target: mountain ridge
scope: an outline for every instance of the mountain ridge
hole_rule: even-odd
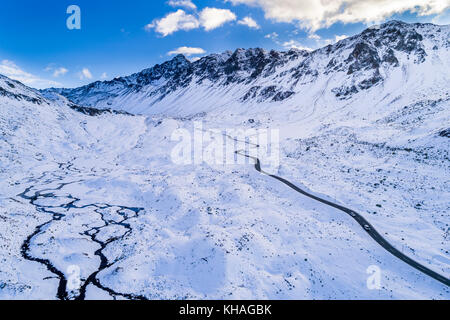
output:
[[[100,108],[120,109],[124,101],[132,101],[134,105],[130,112],[144,113],[171,95],[181,97],[183,89],[195,90],[199,89],[203,91],[205,86],[211,89],[208,95],[220,95],[224,91],[234,90],[234,86],[241,85],[239,95],[230,100],[237,102],[283,102],[302,92],[302,87],[323,77],[332,80],[339,76],[342,84],[329,89],[338,100],[347,100],[355,94],[381,84],[386,80],[391,69],[403,67],[406,63],[423,64],[437,50],[449,51],[449,26],[439,26],[431,24],[410,24],[394,20],[381,25],[373,26],[356,35],[318,49],[311,52],[294,49],[287,51],[264,50],[260,48],[241,49],[206,56],[194,62],[190,62],[184,55],[178,55],[170,60],[126,77],[119,77],[109,81],[97,81],[82,87],[71,89],[46,89],[41,92],[54,92],[62,95],[77,104]]]

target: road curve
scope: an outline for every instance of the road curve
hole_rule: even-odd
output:
[[[246,157],[255,161],[255,169],[259,172],[275,179],[281,182],[297,192],[305,196],[346,213],[349,215],[360,224],[364,231],[381,246],[386,250],[399,259],[403,261],[412,267],[432,278],[450,287],[450,279],[447,278],[441,275],[410,258],[398,250],[385,239],[380,234],[366,219],[356,212],[350,209],[334,203],[316,196],[305,191],[295,185],[284,178],[264,172],[261,168],[261,163],[259,159],[249,155],[242,151],[236,151],[236,154]]]

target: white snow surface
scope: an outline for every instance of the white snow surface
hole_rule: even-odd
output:
[[[100,268],[99,245],[85,233],[98,227],[97,240],[110,242],[102,251],[111,264],[95,275],[102,286],[120,294],[114,296],[90,283],[86,291],[86,299],[119,299],[128,294],[152,299],[450,299],[450,289],[398,260],[372,240],[350,216],[300,195],[279,182],[255,171],[252,163],[210,166],[206,164],[178,165],[171,160],[171,152],[177,143],[171,140],[172,133],[181,127],[193,132],[194,121],[203,121],[204,129],[267,128],[280,130],[280,166],[275,173],[308,190],[358,211],[391,243],[410,257],[448,278],[450,274],[450,184],[449,137],[440,133],[450,128],[450,79],[449,26],[401,24],[402,31],[414,30],[424,38],[420,44],[426,54],[424,62],[417,62],[418,52],[394,51],[399,65],[380,63],[379,72],[383,81],[341,99],[333,89],[352,86],[372,77],[372,68],[349,74],[347,68],[327,72],[331,54],[337,65],[344,64],[362,36],[356,36],[310,54],[298,52],[295,59],[286,61],[273,72],[252,80],[224,85],[223,81],[197,80],[162,97],[149,94],[164,83],[164,78],[136,92],[125,93],[123,87],[98,82],[96,92],[71,100],[79,105],[124,110],[136,115],[106,113],[91,117],[71,109],[72,103],[54,90],[39,92],[0,75],[0,299],[57,299],[58,279],[42,263],[24,259],[22,245],[37,227],[49,222],[30,242],[30,256],[47,260],[67,277],[70,265],[80,266],[81,283]],[[243,102],[242,98],[251,87],[272,85],[296,94],[282,101],[252,99]],[[368,290],[366,269],[375,265],[382,271],[380,290]],[[292,76],[294,69],[306,62],[313,73],[303,72],[298,79]],[[28,189],[28,196],[41,192],[34,204],[19,195]],[[64,216],[57,222],[43,208],[60,213]],[[232,53],[213,56],[220,61],[226,61]],[[381,45],[376,47],[380,58],[387,49]],[[125,217],[130,229],[118,224]],[[79,293],[75,290],[68,294],[73,298]],[[237,74],[246,79],[245,70]],[[132,208],[142,208],[138,215]],[[71,93],[86,92],[85,88]]]

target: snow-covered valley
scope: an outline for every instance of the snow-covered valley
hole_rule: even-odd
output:
[[[275,129],[279,131],[280,166],[268,170],[317,195],[358,211],[398,250],[441,275],[450,279],[450,164],[449,157],[450,99],[448,87],[450,80],[449,26],[390,22],[311,53],[297,50],[282,53],[253,49],[208,56],[192,63],[182,56],[132,76],[73,89],[34,90],[0,75],[0,299],[403,299],[450,299],[450,288],[400,261],[375,242],[353,219],[339,211],[292,191],[280,182],[256,172],[252,161],[221,164],[175,164],[171,153],[178,143],[171,138],[181,128],[195,135],[195,125],[201,122],[204,130],[251,129]],[[371,265],[381,269],[380,287],[372,291],[367,284]]]

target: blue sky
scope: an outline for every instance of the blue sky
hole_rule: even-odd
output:
[[[2,3],[0,15],[0,73],[22,81],[33,87],[42,88],[52,86],[75,87],[95,81],[133,73],[165,61],[178,52],[184,53],[192,59],[211,53],[240,48],[260,47],[281,50],[293,47],[314,49],[361,31],[371,24],[395,18],[410,22],[433,22],[447,25],[450,21],[448,0],[344,0],[168,0],[157,1],[141,0],[117,1],[57,0],[15,0]],[[69,5],[77,5],[81,10],[81,30],[69,30],[65,22],[69,16],[66,12]]]

